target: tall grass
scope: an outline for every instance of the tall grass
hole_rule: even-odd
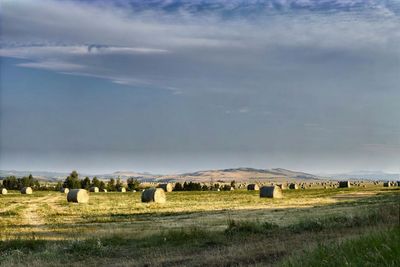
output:
[[[313,250],[304,250],[289,258],[281,264],[282,267],[313,266],[317,267],[324,266],[328,267],[345,266],[382,266],[380,267],[387,266],[400,266],[400,227],[396,227],[390,230],[366,235],[356,239],[345,241],[341,243],[334,243],[326,245],[322,244]]]

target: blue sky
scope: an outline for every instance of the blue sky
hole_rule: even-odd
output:
[[[62,1],[1,0],[0,161],[0,169],[39,170],[102,172],[129,170],[170,173],[202,169],[248,166],[262,168],[282,167],[313,172],[335,172],[364,169],[400,172],[400,30],[400,1],[322,0],[218,1]]]

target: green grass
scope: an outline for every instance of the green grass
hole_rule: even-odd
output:
[[[358,266],[362,267],[367,266],[394,266],[400,266],[400,227],[396,227],[389,230],[365,235],[359,238],[345,241],[340,243],[326,244],[320,244],[316,249],[303,251],[285,261],[281,266],[286,267],[308,266],[312,267],[313,266],[319,267],[320,266],[332,267],[341,266]]]

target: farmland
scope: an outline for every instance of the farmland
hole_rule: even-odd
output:
[[[378,234],[393,231],[392,236],[398,236],[400,200],[400,191],[398,187],[390,188],[372,185],[367,187],[294,190],[283,190],[284,199],[270,199],[260,198],[257,191],[238,190],[232,191],[196,191],[167,193],[167,202],[163,204],[140,202],[140,192],[90,193],[90,200],[88,204],[67,203],[65,194],[58,192],[35,192],[31,195],[22,195],[16,191],[11,191],[6,195],[0,195],[0,266],[18,266],[22,265],[39,266],[61,265],[78,266],[88,265],[105,266],[112,264],[119,265],[153,266],[198,265],[291,265],[296,262],[296,255],[306,249],[314,249],[323,244],[328,246],[347,239],[356,239],[370,233]]]

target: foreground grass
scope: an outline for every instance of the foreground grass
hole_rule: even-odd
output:
[[[79,266],[108,266],[112,265],[125,266],[263,266],[279,264],[281,260],[295,252],[294,256],[281,264],[288,266],[319,266],[332,257],[332,251],[339,252],[336,264],[326,266],[341,266],[348,262],[353,266],[367,266],[360,263],[369,263],[368,258],[354,259],[371,247],[371,257],[379,256],[383,257],[376,266],[390,266],[398,255],[398,240],[399,210],[398,195],[386,195],[379,198],[383,204],[379,205],[372,205],[358,214],[336,214],[318,217],[303,218],[294,223],[286,225],[279,225],[273,222],[261,220],[242,220],[228,219],[223,230],[215,230],[194,226],[162,230],[145,237],[128,235],[129,233],[119,234],[66,241],[54,241],[32,238],[17,239],[0,242],[0,266],[52,266],[56,265]],[[304,252],[304,244],[317,250]],[[361,237],[367,233],[373,233],[370,237]],[[338,241],[344,240],[351,239],[337,245]],[[306,253],[304,259],[301,253]],[[353,244],[354,250],[349,249]],[[360,240],[354,239],[361,236]]]
[[[366,235],[356,239],[350,240],[340,243],[336,243],[325,245],[324,243],[313,250],[303,251],[296,256],[293,256],[282,264],[283,267],[310,266],[320,267],[321,266],[361,266],[400,266],[400,228],[398,226],[387,231],[382,231]]]

